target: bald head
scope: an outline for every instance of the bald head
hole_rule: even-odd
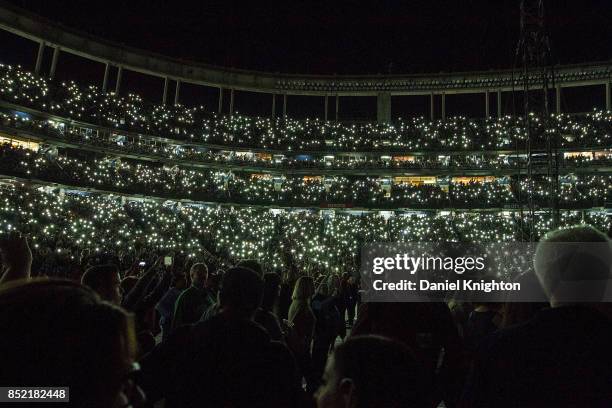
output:
[[[602,233],[589,225],[581,225],[552,231],[543,237],[537,247],[534,262],[536,274],[552,306],[578,302],[589,302],[600,301],[610,280],[610,268],[612,264],[612,255],[609,239]]]

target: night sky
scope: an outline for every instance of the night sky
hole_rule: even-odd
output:
[[[13,4],[74,29],[115,42],[181,59],[221,66],[272,72],[315,74],[377,74],[428,73],[513,68],[519,31],[519,0],[406,1],[252,1],[243,3],[227,0],[206,0],[197,2],[124,0],[99,2],[88,1],[12,0]],[[612,56],[611,35],[612,8],[610,0],[545,1],[547,26],[551,42],[553,62],[563,64],[611,60]],[[56,77],[61,80],[72,80],[82,84],[101,84],[104,66],[63,52],[58,61]],[[27,69],[33,69],[38,44],[0,31],[0,62],[21,65]],[[564,112],[585,112],[604,104],[604,87],[582,87],[563,90],[562,103]],[[125,70],[122,78],[121,93],[134,92],[151,101],[162,101],[163,79]],[[341,97],[339,117],[343,120],[374,120],[376,111],[376,97]],[[186,105],[203,105],[212,110],[217,110],[219,89],[182,83],[179,101]],[[271,95],[236,91],[235,110],[245,114],[267,116],[271,114]],[[481,94],[465,94],[447,98],[447,113],[481,117],[485,114]],[[323,97],[291,96],[287,110],[289,116],[298,118],[323,116]],[[407,97],[393,96],[392,117],[429,115],[428,97]],[[504,93],[501,112],[515,114],[517,104],[515,95]],[[48,72],[52,50],[47,46],[42,72]],[[110,82],[112,86],[116,74],[111,71]],[[229,94],[223,101],[228,106]]]
[[[175,57],[223,66],[277,72],[322,74],[409,73],[494,69],[511,67],[519,29],[519,1],[481,0],[441,1],[261,1],[239,2],[227,0],[206,0],[194,2],[129,0],[120,2],[25,0],[13,0],[12,3],[65,25],[111,40]],[[610,0],[550,0],[545,2],[547,22],[553,49],[554,60],[561,63],[574,63],[605,60],[612,57],[611,35],[612,7]]]

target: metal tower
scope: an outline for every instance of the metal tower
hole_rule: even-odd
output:
[[[515,69],[519,60],[521,64],[521,72],[518,81],[521,86],[524,126],[526,130],[527,172],[526,176],[527,192],[527,203],[529,214],[529,241],[533,241],[537,238],[535,232],[534,204],[533,155],[533,145],[544,137],[546,142],[547,162],[547,173],[549,206],[554,229],[559,225],[558,195],[559,191],[558,151],[557,134],[552,132],[549,104],[549,93],[551,89],[555,90],[555,77],[551,59],[551,53],[549,39],[545,29],[544,6],[544,0],[520,0],[520,35],[516,50]],[[521,215],[524,224],[523,203],[519,195]],[[544,135],[537,133],[544,131]]]

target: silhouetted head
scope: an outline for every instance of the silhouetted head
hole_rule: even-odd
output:
[[[297,301],[309,301],[314,294],[314,282],[312,278],[308,276],[302,276],[296,282],[292,296],[292,300]]]
[[[261,304],[264,288],[263,279],[250,269],[239,267],[235,267],[228,270],[223,277],[219,294],[219,300],[221,312],[242,318],[252,318],[255,311]]]
[[[127,399],[123,390],[134,385],[128,379],[135,353],[134,327],[131,317],[121,308],[101,300],[94,291],[75,282],[42,279],[5,285],[0,290],[0,358],[2,365],[0,372],[0,383],[18,387],[25,386],[69,386],[71,407],[117,407],[125,404]]]
[[[191,285],[204,288],[208,279],[208,269],[206,264],[202,263],[196,263],[191,266],[190,273]]]
[[[247,260],[242,260],[238,262],[235,267],[241,267],[251,269],[261,277],[263,277],[264,273],[263,274],[263,269],[259,261],[252,259],[245,259]]]
[[[93,266],[86,270],[81,279],[82,284],[94,290],[102,299],[118,305],[121,304],[123,293],[121,286],[121,281],[118,268],[114,265],[110,264]]]
[[[356,336],[337,346],[334,352],[328,360],[323,378],[323,384],[315,394],[318,408],[396,408],[432,406],[431,401],[427,402],[431,396],[431,385],[423,374],[422,368],[406,345],[397,341],[378,336]]]

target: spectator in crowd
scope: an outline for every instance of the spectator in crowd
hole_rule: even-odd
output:
[[[245,259],[247,260],[242,260],[237,263],[236,266],[238,267],[242,267],[247,268],[252,270],[256,273],[261,277],[265,276],[264,275],[263,269],[261,265],[257,260],[251,259]]]
[[[296,280],[292,276],[293,274],[286,270],[282,275],[281,284],[278,303],[277,308],[277,315],[280,320],[284,320],[288,319],[288,315],[291,304],[291,299]]]
[[[103,301],[90,289],[70,281],[36,279],[28,282],[16,282],[3,285],[0,290],[0,358],[2,365],[0,372],[0,384],[18,388],[46,386],[51,387],[69,387],[70,406],[88,408],[118,408],[127,406],[140,407],[144,399],[142,392],[132,381],[136,343],[133,324],[129,315],[118,307]]]
[[[436,387],[431,396],[433,408],[437,406],[440,401],[444,401],[447,406],[453,406],[460,398],[465,376],[466,362],[464,351],[463,341],[459,336],[451,314],[446,304],[433,302],[421,303],[390,303],[362,303],[354,326],[351,332],[351,336],[371,334],[380,335],[401,341],[413,351],[423,367],[422,375],[435,382]]]
[[[102,299],[117,305],[121,305],[123,296],[121,285],[121,281],[118,268],[114,265],[110,264],[104,264],[106,265],[94,266],[87,269],[83,275],[81,281],[82,284],[89,287],[95,291]]]
[[[134,274],[126,276],[122,282],[122,286],[128,290],[123,292],[125,294],[122,301],[121,305],[127,310],[133,311],[137,306],[137,305],[156,283],[160,269],[161,257],[158,257],[156,261],[144,272],[139,272],[133,271]],[[124,286],[123,285],[125,281],[130,282]]]
[[[469,302],[460,301],[454,298],[455,294],[451,294],[447,302],[449,308],[453,319],[457,328],[459,335],[463,338],[465,338],[465,333],[468,319],[470,314],[473,309],[473,304]]]
[[[420,363],[407,346],[398,341],[376,336],[354,336],[338,346],[328,360],[323,379],[323,384],[315,394],[318,408],[380,408],[431,407],[429,399],[432,387],[429,377],[424,376]]]
[[[126,276],[122,279],[120,284],[121,288],[121,292],[125,294],[130,293],[139,281],[139,277],[132,275],[128,276]]]
[[[474,375],[468,385],[465,404],[472,407],[588,407],[607,407],[612,399],[612,320],[598,310],[599,304],[579,302],[580,297],[594,295],[585,291],[584,283],[597,282],[596,292],[605,290],[605,282],[609,281],[612,255],[608,238],[590,226],[576,226],[553,231],[544,236],[537,248],[534,262],[536,273],[549,300],[551,307],[540,311],[526,322],[498,331],[485,341],[477,354]],[[551,243],[580,243],[572,246],[551,248]],[[596,254],[591,250],[598,247]]]
[[[293,326],[295,333],[295,341],[290,344],[295,355],[303,375],[309,387],[314,385],[311,356],[311,344],[314,331],[315,319],[311,306],[311,299],[314,294],[314,283],[312,278],[308,276],[302,276],[297,281],[292,296],[292,302],[289,311],[289,321]]]
[[[158,313],[160,317],[159,322],[162,334],[162,341],[166,340],[169,335],[170,335],[172,327],[172,322],[175,304],[182,291],[186,288],[186,280],[184,275],[175,275],[171,286],[157,303],[155,309]]]
[[[155,343],[156,322],[155,307],[165,292],[167,291],[171,281],[172,275],[170,271],[161,266],[161,256],[145,275],[140,278],[129,293],[125,297],[122,306],[127,310],[134,313],[136,318],[135,321],[140,355],[149,351],[154,347]]]
[[[515,299],[519,294],[514,292],[510,292],[506,301],[502,307],[502,316],[501,327],[504,328],[527,321],[534,317],[539,311],[549,306],[545,294],[542,290],[536,275],[533,273],[523,273],[514,280],[521,284],[521,288],[529,289],[530,293],[534,301],[530,302],[520,301],[520,299]]]
[[[272,341],[268,333],[260,326],[252,321],[255,312],[260,306],[264,288],[263,279],[250,269],[236,267],[228,270],[223,277],[219,297],[220,312],[206,321],[177,329],[166,342],[162,343],[141,361],[142,367],[141,384],[153,402],[165,397],[165,408],[216,407],[295,407],[300,396],[300,386],[295,363],[289,350],[281,343]]]
[[[211,275],[209,274],[207,282],[206,287],[213,300],[213,303],[206,307],[203,314],[200,319],[200,321],[205,321],[216,315],[219,311],[219,300],[218,302],[219,287],[223,276],[225,272],[222,270],[217,270],[215,274]]]
[[[218,269],[213,273],[209,273],[209,274],[206,286],[213,299],[217,299],[219,287],[224,272],[222,269]]]
[[[206,288],[206,284],[208,277],[208,269],[205,263],[197,263],[191,266],[190,272],[191,286],[182,292],[176,301],[172,325],[173,329],[184,325],[196,323],[201,318],[203,314],[214,302],[210,294]]]
[[[324,282],[319,284],[317,291],[311,302],[312,309],[316,320],[313,340],[312,357],[314,378],[318,381],[321,379],[328,355],[332,348],[335,339],[341,331],[344,324],[341,318],[333,298],[329,294],[329,285]]]
[[[329,280],[331,295],[334,297],[335,303],[341,317],[344,329],[342,337],[344,337],[346,333],[346,327],[345,323],[346,315],[346,308],[347,310],[345,291],[345,285],[344,276],[342,279],[336,274],[330,274]]]
[[[267,273],[263,275],[264,285],[264,290],[261,305],[256,312],[254,320],[266,329],[272,340],[277,341],[284,341],[283,335],[279,321],[275,314],[272,312],[279,296],[280,286],[280,277],[275,273]]]
[[[349,327],[353,327],[355,317],[356,307],[359,300],[359,288],[354,277],[351,276],[347,279],[346,283],[344,295],[345,295],[345,302],[347,310],[348,323]]]
[[[501,317],[500,312],[501,304],[499,303],[485,302],[474,302],[472,311],[469,315],[465,329],[464,336],[464,341],[466,349],[469,353],[474,353],[483,339],[488,335],[492,333],[498,329],[501,323]]]
[[[33,258],[32,253],[27,242],[27,238],[23,235],[15,233],[4,237],[0,237],[0,257],[2,262],[0,270],[0,284],[14,280],[27,279],[30,277]]]

